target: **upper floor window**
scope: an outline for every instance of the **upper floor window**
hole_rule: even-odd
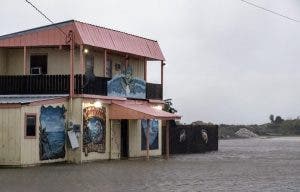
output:
[[[25,117],[25,139],[26,137],[28,138],[35,137],[36,135],[36,114],[26,114]]]
[[[30,58],[30,74],[36,75],[47,74],[47,55],[31,55]]]
[[[94,56],[92,55],[86,55],[85,62],[85,74],[88,76],[92,76],[96,75],[94,73]]]

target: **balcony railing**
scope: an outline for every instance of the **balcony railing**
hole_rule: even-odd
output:
[[[68,75],[19,75],[15,76],[0,76],[0,95],[18,94],[22,95],[23,94],[67,94],[69,93],[70,81],[70,76]]]
[[[19,75],[15,76],[0,76],[0,95],[9,95],[48,94],[68,94],[70,86],[70,75]],[[103,95],[107,95],[107,82],[111,79],[106,77],[96,77],[88,79],[84,75],[78,74],[74,76],[74,90],[75,94],[86,94]],[[162,88],[161,84],[146,83],[146,99],[162,99]]]

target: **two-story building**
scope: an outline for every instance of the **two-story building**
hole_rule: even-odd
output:
[[[0,165],[10,165],[21,166],[64,161],[79,163],[92,160],[107,159],[119,159],[123,157],[145,157],[162,155],[162,143],[166,142],[166,153],[168,157],[168,125],[165,131],[166,136],[162,138],[162,121],[181,118],[180,116],[162,111],[163,103],[163,71],[165,59],[157,42],[149,39],[77,21],[72,20],[2,36],[0,36]],[[161,84],[147,83],[147,61],[161,61]]]

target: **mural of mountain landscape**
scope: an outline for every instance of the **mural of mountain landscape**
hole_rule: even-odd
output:
[[[158,137],[159,133],[158,124],[158,120],[150,120],[150,125],[149,136],[150,134],[149,141],[149,149],[152,150],[158,149]],[[142,120],[141,123],[141,148],[142,150],[146,150],[147,148],[146,140],[147,130],[147,120]]]
[[[87,156],[89,152],[97,152],[102,153],[100,152],[105,152],[105,134],[106,120],[106,116],[105,114],[106,110],[103,106],[103,108],[88,107],[83,110],[83,151],[84,151],[86,156]]]
[[[41,106],[40,121],[40,160],[45,160],[63,158],[65,157],[65,115],[66,109],[63,107],[65,106],[59,107],[60,106],[54,107],[51,106],[47,107]]]

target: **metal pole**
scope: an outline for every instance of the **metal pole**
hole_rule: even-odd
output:
[[[149,144],[150,130],[150,121],[151,120],[147,119],[147,130],[146,135],[147,133],[146,137],[146,141],[147,153],[147,160],[149,160],[149,152],[150,148]]]
[[[73,31],[71,31],[69,32],[70,44],[70,97],[71,99],[74,95],[74,35]]]
[[[111,161],[112,157],[112,120],[109,120],[110,126],[110,149],[109,158]]]
[[[164,77],[164,66],[165,64],[162,60],[161,62],[161,87],[162,91],[161,89],[162,97],[163,100],[163,91]]]

